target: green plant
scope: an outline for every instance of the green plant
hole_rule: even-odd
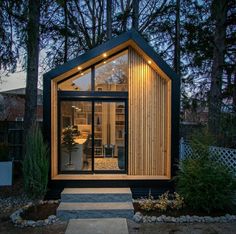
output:
[[[29,197],[36,198],[42,198],[45,194],[47,190],[48,177],[49,165],[48,154],[49,150],[47,144],[43,142],[43,137],[40,129],[36,124],[30,130],[26,138],[25,149],[25,156],[23,162],[23,166],[24,186],[25,190]]]
[[[180,169],[176,178],[177,184],[177,190],[184,199],[187,206],[193,209],[198,210],[203,210],[209,212],[214,210],[223,209],[227,207],[232,205],[232,198],[235,187],[235,179],[226,167],[216,160],[215,161],[216,156],[209,153],[209,149],[210,139],[206,137],[208,135],[202,135],[198,134],[195,138],[192,138],[191,145],[193,150],[193,154],[191,158],[188,158],[180,162]]]
[[[190,145],[192,149],[192,158],[206,157],[210,157],[209,152],[209,146],[212,146],[216,144],[216,138],[209,132],[207,128],[203,128],[193,133],[190,138]]]
[[[173,199],[171,201],[170,205],[171,209],[174,209],[179,210],[183,208],[184,206],[184,199],[181,195],[176,192],[174,192]]]
[[[0,143],[0,161],[8,161],[10,160],[9,155],[9,149],[7,144],[5,143]]]
[[[74,129],[71,125],[71,127],[68,127],[63,130],[62,144],[65,148],[65,150],[68,154],[69,158],[68,163],[68,165],[72,165],[71,156],[73,151],[77,151],[75,150],[79,147],[77,147],[77,143],[75,142]]]

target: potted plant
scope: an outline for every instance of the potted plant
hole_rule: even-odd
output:
[[[72,152],[76,151],[78,149],[77,144],[75,141],[75,130],[71,125],[70,127],[66,127],[63,131],[62,135],[62,145],[63,145],[65,150],[68,154],[68,158],[69,158],[67,165],[67,166],[71,166],[72,165],[72,161],[71,156],[72,156]],[[78,136],[78,131],[76,135]]]
[[[0,186],[7,186],[12,185],[12,179],[13,165],[13,161],[10,159],[9,154],[9,149],[7,144],[5,143],[0,143],[0,179]]]

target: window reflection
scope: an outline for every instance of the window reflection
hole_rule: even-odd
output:
[[[90,91],[91,89],[91,69],[87,69],[89,70],[79,72],[79,74],[75,75],[75,76],[63,82],[58,85],[59,90],[77,91]]]
[[[99,64],[95,67],[95,90],[98,91],[128,91],[128,54],[127,50],[117,55],[112,57],[111,59],[105,60]]]

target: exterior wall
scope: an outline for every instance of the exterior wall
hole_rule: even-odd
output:
[[[60,79],[60,76],[48,82],[48,87],[50,91],[51,100],[50,107],[51,127],[51,178],[54,180],[116,180],[167,180],[171,178],[171,102],[171,94],[173,86],[172,82],[167,76],[159,72],[156,64],[148,64],[146,57],[140,56],[136,50],[129,48],[129,96],[128,107],[129,111],[128,116],[129,120],[128,139],[128,170],[127,175],[123,174],[58,174],[58,157],[57,153],[58,143],[58,131],[57,127],[58,121],[57,83]]]
[[[128,155],[128,175],[159,176],[165,176],[170,177],[170,128],[171,122],[170,100],[171,96],[170,89],[171,82],[163,78],[136,52],[130,48],[129,55],[129,132]]]

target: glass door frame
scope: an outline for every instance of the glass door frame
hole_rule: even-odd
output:
[[[58,154],[58,170],[59,174],[115,174],[127,174],[128,170],[128,92],[101,92],[67,91],[58,91],[58,148],[57,150]],[[61,113],[61,101],[86,101],[91,102],[92,106],[92,166],[91,170],[87,171],[78,171],[78,170],[70,171],[60,170],[60,164],[61,160],[60,149],[61,141],[60,143],[61,135],[61,123],[60,119]],[[95,111],[95,102],[124,102],[125,106],[125,131],[124,135],[125,157],[125,169],[121,170],[95,170],[94,165],[95,152],[94,151],[94,129],[95,125],[94,121]]]

